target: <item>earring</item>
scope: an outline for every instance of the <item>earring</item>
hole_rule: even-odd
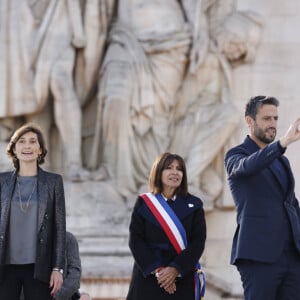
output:
[[[13,159],[12,157],[13,161],[13,162],[17,162],[18,160],[17,156],[14,154]]]

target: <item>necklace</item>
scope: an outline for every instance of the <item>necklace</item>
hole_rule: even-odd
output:
[[[18,192],[20,207],[21,211],[25,213],[27,212],[30,202],[30,201],[35,190],[36,185],[37,181],[37,179],[35,179],[35,180],[32,191],[25,204],[25,208],[24,208],[22,203],[23,203],[21,196],[19,181],[18,176],[17,178],[17,182]]]

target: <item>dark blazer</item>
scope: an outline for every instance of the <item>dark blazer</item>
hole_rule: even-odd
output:
[[[180,299],[190,300],[194,299],[194,291],[193,287],[194,277],[194,269],[201,256],[204,249],[206,234],[206,227],[204,213],[201,200],[195,196],[189,195],[186,198],[178,196],[175,201],[171,206],[175,213],[182,223],[187,234],[188,247],[178,255],[163,230],[141,197],[138,197],[131,217],[129,245],[135,261],[130,285],[127,300],[146,300],[150,299],[163,300],[171,299],[175,300]],[[157,284],[155,276],[152,273],[155,269],[162,266],[172,266],[176,267],[182,276],[177,282],[177,289],[174,295],[169,295]]]
[[[38,206],[38,220],[36,254],[36,261],[34,271],[34,277],[44,282],[49,283],[53,266],[64,269],[65,263],[66,223],[64,191],[62,177],[58,174],[47,172],[39,168],[37,178]],[[17,176],[17,171],[8,172],[0,173],[0,274],[2,273],[5,260],[8,238],[10,207],[13,192]]]
[[[235,264],[238,259],[249,259],[264,262],[275,262],[279,257],[283,250],[284,246],[288,240],[294,241],[299,252],[300,250],[300,221],[299,205],[294,192],[295,182],[288,159],[283,154],[285,150],[278,142],[274,142],[261,149],[250,137],[247,137],[242,144],[230,149],[225,155],[225,166],[228,176],[228,182],[236,206],[237,214],[237,227],[234,235],[232,248],[231,263]],[[283,187],[277,170],[273,163],[275,159],[279,159],[284,168],[288,178],[287,192]]]

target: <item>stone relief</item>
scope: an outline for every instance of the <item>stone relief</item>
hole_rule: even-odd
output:
[[[31,121],[40,124],[46,136],[47,143],[50,144],[50,138],[52,113],[64,147],[66,164],[65,175],[72,180],[79,180],[87,176],[89,172],[82,168],[81,140],[81,133],[82,117],[80,103],[74,87],[73,70],[75,61],[76,49],[84,47],[85,40],[79,1],[63,0],[22,1],[14,0],[1,0],[1,20],[7,20],[0,34],[4,46],[0,55],[2,67],[1,76],[4,87],[1,91],[1,98],[5,100],[1,102],[0,117],[16,118],[22,117],[25,122]]]
[[[176,152],[186,159],[192,192],[202,196],[207,209],[212,208],[220,198],[223,187],[223,169],[220,165],[223,149],[228,144],[239,122],[238,114],[231,100],[231,73],[233,68],[253,61],[260,40],[263,24],[261,16],[251,11],[237,11],[235,0],[115,0],[25,0],[0,0],[0,42],[5,46],[0,48],[0,80],[1,84],[0,121],[1,150],[14,129],[21,123],[27,121],[37,122],[48,136],[48,144],[52,155],[48,167],[61,172],[71,181],[98,182],[115,191],[124,199],[134,200],[139,191],[145,191],[150,167],[157,154],[166,151]]]
[[[190,189],[194,193],[201,195],[206,201],[207,209],[213,206],[215,201],[221,194],[223,187],[223,148],[230,143],[231,138],[240,120],[240,115],[231,101],[231,88],[232,84],[231,75],[232,68],[244,63],[253,62],[261,33],[262,20],[258,15],[251,12],[240,12],[232,11],[223,21],[216,25],[209,41],[208,50],[202,63],[195,71],[186,75],[177,94],[177,105],[175,111],[175,129],[170,148],[174,152],[180,153],[186,159]]]

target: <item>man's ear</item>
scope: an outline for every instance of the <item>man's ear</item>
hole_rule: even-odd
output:
[[[248,127],[252,127],[254,123],[253,117],[252,119],[250,116],[246,116],[245,119],[248,126]]]

